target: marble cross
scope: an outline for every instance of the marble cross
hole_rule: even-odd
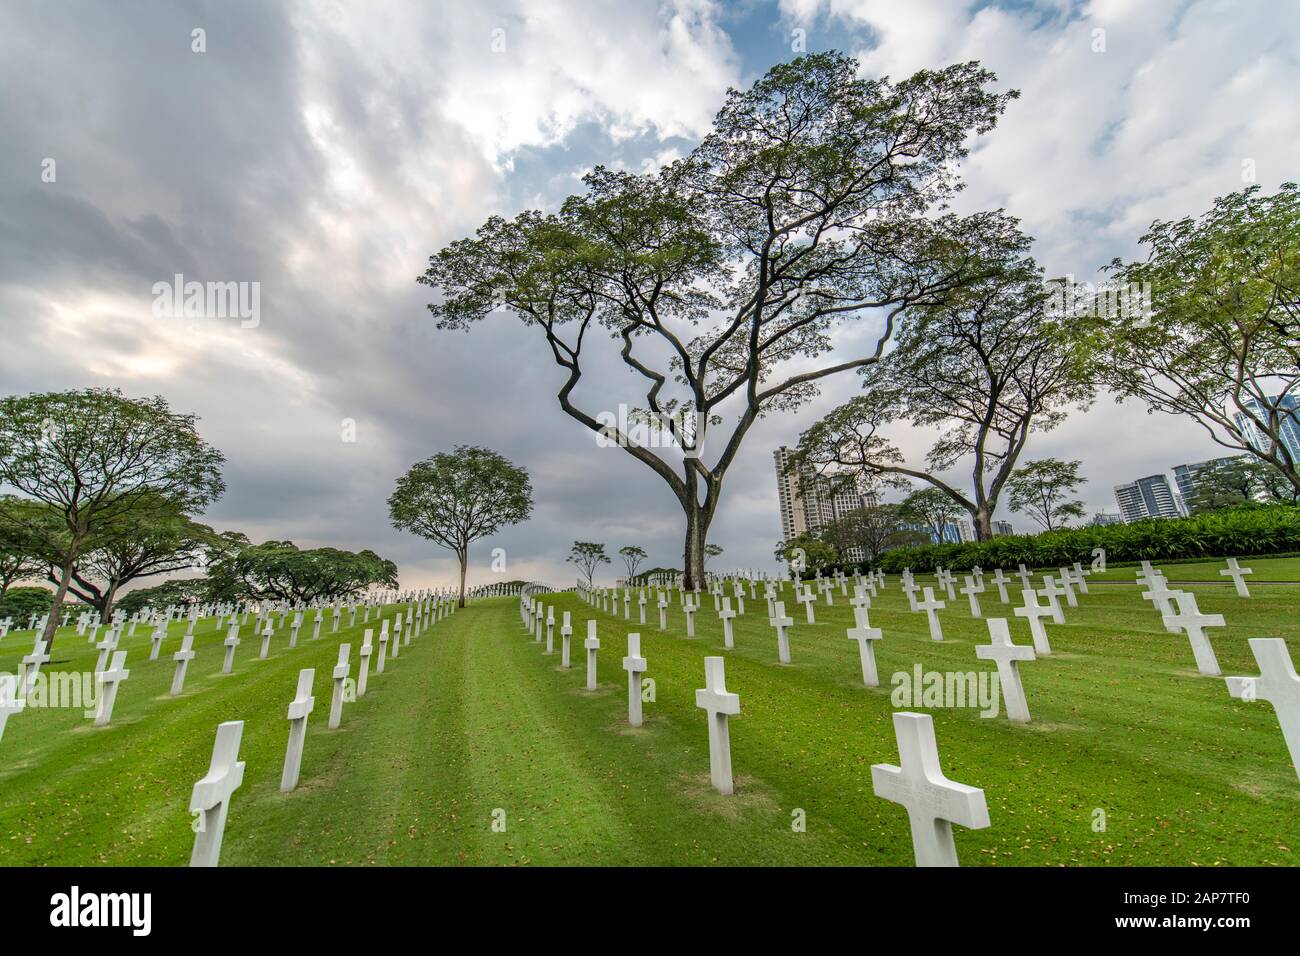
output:
[[[170,696],[179,696],[183,690],[188,664],[195,656],[192,646],[193,642],[193,635],[186,634],[182,639],[181,649],[172,655],[175,662],[175,668],[173,680],[170,691]]]
[[[686,621],[686,637],[691,638],[695,637],[694,626],[694,616],[697,609],[693,598],[688,597],[686,601],[683,609]]]
[[[861,664],[864,686],[871,687],[879,686],[879,682],[873,642],[882,639],[882,629],[870,627],[867,607],[854,607],[855,626],[847,630],[848,639],[859,642]]]
[[[971,614],[975,618],[981,617],[981,609],[977,595],[985,590],[983,583],[976,581],[973,575],[964,576],[964,586],[959,589],[961,593],[967,595]]]
[[[390,644],[390,651],[392,659],[397,659],[400,655],[400,651],[402,644],[402,637],[403,619],[400,609],[393,620],[393,629],[392,640]]]
[[[912,612],[918,612],[916,593],[921,588],[910,578],[903,582],[902,587],[909,603],[909,607]]]
[[[1297,674],[1284,638],[1253,638],[1248,641],[1261,672],[1260,677],[1227,677],[1229,696],[1246,701],[1262,700],[1273,704],[1296,773],[1300,778],[1300,678]]]
[[[804,604],[806,609],[806,619],[808,624],[815,624],[815,613],[814,609],[815,597],[811,588],[805,585],[802,594],[799,598],[799,602]],[[773,616],[776,616],[774,611]]]
[[[646,624],[646,614],[647,596],[645,590],[641,589],[638,600],[639,616],[639,622],[642,626]]]
[[[588,690],[595,690],[597,685],[597,653],[600,647],[600,643],[597,634],[597,621],[591,618],[588,622],[588,633],[583,645],[587,652],[587,680],[586,685]]]
[[[0,739],[2,739],[7,720],[12,716],[20,712],[25,708],[26,702],[18,692],[19,679],[16,675],[0,673]]]
[[[668,604],[666,597],[661,591],[658,596],[657,606],[659,613],[659,630],[667,630],[667,620],[666,611]]]
[[[1226,627],[1224,616],[1217,614],[1204,614],[1199,611],[1195,595],[1190,592],[1177,591],[1172,593],[1179,612],[1161,615],[1167,632],[1172,633],[1183,631],[1188,635],[1199,671],[1203,675],[1218,676],[1221,672],[1211,643],[1205,632],[1206,627]]]
[[[1152,602],[1161,616],[1168,616],[1173,614],[1170,602],[1179,592],[1168,589],[1165,577],[1156,571],[1148,580],[1147,584],[1148,590],[1141,593],[1141,597]]]
[[[784,602],[775,602],[775,614],[769,621],[770,625],[776,629],[778,644],[778,655],[780,663],[787,664],[791,663],[788,633],[788,628],[793,625],[793,619],[785,616]]]
[[[571,615],[570,611],[564,611],[560,632],[561,634],[561,666],[566,669],[570,667],[570,645],[572,632]]]
[[[852,607],[857,608],[869,609],[871,607],[872,599],[867,593],[866,587],[862,585],[855,585],[854,592],[854,596],[849,602]]]
[[[1013,614],[1018,617],[1025,618],[1029,622],[1034,647],[1038,654],[1048,655],[1052,653],[1045,626],[1041,620],[1045,617],[1053,616],[1051,606],[1038,605],[1038,592],[1032,588],[1022,589],[1023,607],[1013,609]]]
[[[930,636],[933,641],[943,641],[941,624],[937,615],[937,610],[946,608],[946,603],[935,598],[933,589],[927,586],[923,590],[924,600],[916,603],[916,609],[926,613],[929,626]]]
[[[273,627],[271,619],[269,615],[265,622],[262,632],[262,641],[259,653],[259,659],[266,659],[269,655],[270,642],[273,635]]]
[[[546,626],[546,640],[545,653],[549,655],[553,653],[553,643],[555,623],[555,606],[551,605],[547,607]]]
[[[987,645],[977,645],[975,649],[977,658],[996,662],[1003,699],[1008,719],[1014,722],[1030,723],[1030,716],[1018,666],[1021,661],[1031,661],[1036,659],[1034,647],[1012,644],[1007,620],[1003,618],[991,618],[987,620],[991,643]]]
[[[942,773],[932,718],[928,713],[894,712],[893,720],[900,757],[900,766],[878,764],[871,767],[874,794],[882,798],[903,805],[908,812],[916,866],[958,866],[958,858],[952,832],[953,822],[971,829],[981,829],[991,826],[983,790],[951,781]]]
[[[292,792],[296,787],[298,782],[307,729],[308,718],[314,709],[315,699],[312,695],[314,680],[314,668],[300,669],[296,697],[288,706],[287,717],[290,723],[290,728],[280,787],[281,792]]]
[[[244,721],[230,721],[219,724],[207,774],[194,785],[189,806],[191,814],[199,814],[195,840],[190,860],[190,867],[214,867],[218,865],[225,824],[232,794],[242,785],[245,767],[244,762],[237,760],[244,725]]]
[[[227,675],[232,673],[236,648],[241,643],[238,634],[241,625],[237,622],[232,622],[229,627],[227,636],[223,643],[225,648],[222,673]]]
[[[151,643],[151,647],[148,659],[152,661],[158,659],[159,654],[162,642],[167,635],[166,629],[160,625],[152,633],[150,639]],[[186,634],[192,636],[192,627]]]
[[[1220,576],[1230,576],[1234,583],[1237,595],[1243,597],[1250,597],[1250,593],[1243,576],[1254,573],[1251,568],[1243,568],[1239,566],[1237,558],[1231,557],[1227,559],[1228,568],[1218,572]]]
[[[359,653],[360,661],[357,685],[357,697],[365,696],[371,659],[373,652],[373,630],[368,628],[364,630],[363,641]]]
[[[1022,589],[1032,587],[1032,576],[1026,566],[1022,563],[1020,563],[1015,575],[1020,578],[1022,585]]]
[[[387,620],[382,620],[381,625],[379,639],[379,651],[376,660],[376,673],[383,673],[385,669],[385,659],[387,654],[389,639],[389,624]]]
[[[328,725],[328,729],[337,729],[341,722],[344,699],[344,685],[350,673],[350,644],[340,644],[338,651],[337,663],[332,673],[334,684]]]
[[[1073,609],[1078,607],[1077,599],[1072,586],[1073,582],[1072,574],[1069,568],[1061,567],[1058,572],[1060,585],[1062,589],[1062,593],[1066,600],[1066,604]]]
[[[641,655],[639,633],[629,633],[627,637],[627,655],[623,659],[622,665],[628,676],[628,718],[630,726],[639,727],[643,724],[641,689],[640,684],[641,676],[646,670],[647,662]]]
[[[1063,610],[1058,597],[1064,595],[1066,589],[1062,588],[1052,576],[1044,576],[1044,587],[1037,593],[1047,598],[1050,606],[1054,624],[1065,624]]]
[[[718,611],[718,617],[723,621],[724,641],[724,646],[728,649],[734,648],[733,624],[733,620],[736,616],[736,612],[732,609],[730,597],[723,596],[722,599],[722,609]]]
[[[706,681],[706,688],[696,690],[696,707],[706,711],[709,724],[708,731],[711,777],[713,789],[724,795],[732,795],[734,788],[731,761],[728,719],[740,713],[739,696],[726,690],[725,682],[725,658],[718,656],[704,658]]]
[[[33,652],[20,658],[23,669],[23,676],[19,690],[19,696],[25,699],[32,685],[38,677],[42,664],[49,663],[51,657],[46,651],[49,643],[42,640],[38,637],[34,643]]]
[[[98,691],[98,703],[94,720],[94,726],[107,726],[111,720],[118,689],[121,683],[129,677],[130,672],[125,667],[126,651],[114,650],[109,667],[99,672],[97,677]]]

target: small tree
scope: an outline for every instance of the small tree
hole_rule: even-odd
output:
[[[495,452],[478,446],[458,445],[451,453],[438,453],[416,464],[397,481],[396,488],[388,501],[393,526],[436,542],[454,552],[459,562],[460,606],[464,606],[468,550],[471,542],[495,533],[502,527],[519,523],[531,516],[533,505],[532,488],[527,472]]]
[[[876,504],[850,511],[824,528],[823,537],[843,555],[855,548],[860,550],[867,560],[874,563],[884,551],[890,548],[929,542],[928,535],[911,529],[900,504]]]
[[[1111,359],[1106,365],[1106,382],[1121,395],[1139,398],[1153,411],[1192,418],[1222,447],[1254,456],[1276,470],[1291,487],[1293,496],[1300,496],[1300,467],[1283,437],[1288,429],[1300,429],[1300,206],[1300,186],[1286,182],[1274,196],[1260,196],[1258,185],[1216,199],[1211,210],[1196,219],[1154,223],[1140,241],[1148,250],[1146,259],[1125,264],[1116,258],[1109,268],[1119,281],[1148,295],[1152,304],[1151,322],[1135,322],[1113,315],[1107,329]]]
[[[602,563],[610,563],[610,558],[604,553],[604,543],[575,541],[566,562],[574,563],[585,578],[589,589],[593,584],[595,569]]]
[[[1010,509],[1014,512],[1027,514],[1045,530],[1053,530],[1064,526],[1069,520],[1082,518],[1085,513],[1083,501],[1069,497],[1087,480],[1079,475],[1080,461],[1066,461],[1049,458],[1027,462],[1012,473],[1007,484]]]
[[[637,546],[625,546],[619,550],[619,554],[624,561],[627,571],[627,579],[630,583],[635,577],[637,569],[641,563],[647,556],[645,550]]]
[[[707,562],[709,558],[717,557],[724,553],[724,549],[720,546],[715,544],[706,544],[704,548],[704,555],[705,565],[707,568]]]
[[[904,520],[920,526],[931,535],[935,543],[941,543],[944,539],[946,530],[962,513],[960,506],[948,495],[938,488],[924,488],[911,493],[900,503],[900,515]]]
[[[50,507],[59,520],[17,518],[39,544],[53,568],[56,586],[42,639],[51,647],[77,563],[105,530],[126,517],[165,502],[178,511],[191,514],[217,499],[225,488],[220,472],[223,456],[198,435],[194,416],[173,413],[163,398],[126,399],[115,389],[89,389],[0,399],[0,482]],[[0,508],[0,520],[14,521],[14,514]]]
[[[865,394],[838,408],[800,437],[800,458],[821,471],[877,479],[889,475],[918,479],[941,491],[968,514],[979,540],[992,537],[992,521],[1002,491],[1032,433],[1050,430],[1062,422],[1070,405],[1087,406],[1092,399],[1096,369],[1095,326],[1053,313],[1040,270],[1024,251],[1029,242],[1008,226],[1013,236],[1002,273],[953,294],[946,302],[910,307],[893,351],[877,365],[863,369]],[[909,462],[881,430],[900,424],[940,430],[923,463]],[[963,465],[969,478],[958,482],[939,475]]]
[[[801,577],[806,573],[814,573],[835,564],[838,559],[838,554],[835,548],[827,542],[814,535],[803,533],[777,545],[775,553],[776,558],[788,564],[792,571]]]

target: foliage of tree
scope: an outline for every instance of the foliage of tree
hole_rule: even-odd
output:
[[[1071,497],[1087,479],[1079,475],[1080,461],[1064,461],[1052,458],[1029,461],[1013,472],[1007,484],[1009,508],[1014,512],[1027,514],[1046,531],[1062,527],[1072,520],[1081,519],[1085,513],[1083,501]]]
[[[329,602],[354,596],[372,587],[396,588],[398,582],[396,565],[369,550],[350,552],[334,548],[300,549],[290,541],[271,541],[227,551],[209,565],[208,573],[213,591],[255,601],[269,600],[307,603],[319,600]]]
[[[54,570],[58,582],[52,598],[52,611],[61,607],[72,581],[76,565],[102,532],[125,517],[163,502],[182,513],[195,513],[220,496],[225,487],[221,475],[222,455],[197,434],[195,416],[174,413],[163,398],[127,399],[116,389],[90,389],[0,398],[0,484],[11,486],[24,496],[47,505],[61,520],[53,525],[45,514],[33,521],[19,519],[24,533],[35,537]],[[52,648],[59,615],[52,612],[42,639]],[[13,513],[0,509],[0,520],[13,520]]]
[[[822,52],[775,66],[746,91],[730,90],[709,134],[688,156],[646,176],[599,166],[585,177],[586,193],[572,196],[554,213],[527,211],[512,219],[493,216],[470,237],[433,254],[420,281],[440,293],[429,307],[442,329],[466,329],[495,312],[511,313],[540,335],[539,342],[565,374],[557,395],[562,411],[651,469],[667,483],[685,513],[684,577],[688,589],[703,579],[704,545],[728,471],[753,423],[767,411],[796,409],[815,395],[822,379],[877,362],[905,308],[941,304],[953,291],[992,273],[1007,259],[1008,219],[996,213],[959,217],[942,209],[959,185],[956,169],[974,135],[989,131],[1015,92],[993,93],[994,76],[974,62],[918,73],[900,82],[861,78],[854,59]],[[665,430],[671,444],[639,441],[612,416],[583,409],[575,393],[585,369],[615,361],[614,354],[646,385],[643,408],[631,402],[638,417]],[[834,356],[834,333],[843,326],[868,329],[876,344],[851,356]],[[729,417],[732,424],[710,444],[708,432]]]
[[[96,543],[76,561],[68,591],[85,603],[98,610],[103,620],[109,620],[117,593],[122,587],[143,578],[197,567],[218,539],[216,533],[209,527],[194,521],[166,502],[156,504],[121,516],[105,526],[97,537]],[[51,574],[50,580],[57,584],[57,579]]]
[[[12,586],[0,599],[0,619],[10,618],[14,628],[25,628],[32,614],[43,616],[51,611],[52,590],[44,587],[30,586]]]
[[[801,575],[825,569],[835,564],[839,558],[839,554],[831,544],[816,535],[803,533],[777,545],[775,555],[778,560],[784,562],[797,574]]]
[[[1113,316],[1108,324],[1107,384],[1119,394],[1144,401],[1150,410],[1192,418],[1222,447],[1254,456],[1278,471],[1296,495],[1300,495],[1300,466],[1281,439],[1286,423],[1300,428],[1300,410],[1285,408],[1284,396],[1300,396],[1300,187],[1288,182],[1275,195],[1262,195],[1258,184],[1215,200],[1211,209],[1199,217],[1170,222],[1156,220],[1140,241],[1147,251],[1146,259],[1125,263],[1116,258],[1108,268],[1120,283],[1145,287],[1152,304],[1151,321],[1134,323]]]
[[[585,579],[588,587],[593,586],[594,574],[599,565],[610,563],[610,559],[605,553],[603,543],[575,541],[569,554],[566,558],[566,562],[575,564]]]
[[[170,579],[152,587],[134,589],[122,595],[117,602],[117,609],[131,616],[147,606],[159,610],[172,606],[186,608],[214,600],[211,589],[212,581],[207,578]]]
[[[638,546],[626,546],[619,549],[618,553],[622,558],[625,564],[627,572],[627,581],[632,581],[636,576],[637,569],[647,556],[646,551]]]
[[[452,452],[441,452],[415,464],[398,480],[394,491],[388,500],[391,521],[396,528],[421,536],[453,551],[459,561],[459,605],[464,606],[469,546],[472,542],[496,533],[500,528],[522,522],[531,515],[533,506],[532,487],[527,472],[497,453],[479,446],[457,445]]]
[[[1029,241],[1014,230],[1017,240],[1008,240],[1009,257],[999,275],[972,284],[936,304],[909,306],[892,352],[879,363],[863,370],[865,392],[837,409],[801,436],[798,458],[818,470],[878,479],[890,475],[921,480],[949,497],[969,515],[978,539],[992,537],[992,520],[1001,495],[1032,433],[1048,431],[1063,421],[1070,406],[1086,407],[1092,401],[1096,371],[1096,327],[1052,312],[1041,271],[1025,253]],[[913,429],[938,429],[938,436],[926,455],[925,466],[909,462],[884,432],[903,423]],[[941,476],[964,464],[968,475],[963,484]]]
[[[0,600],[11,586],[20,581],[44,578],[48,566],[42,552],[41,537],[32,535],[27,526],[29,521],[34,520],[38,511],[48,513],[49,509],[41,503],[29,501],[10,496],[0,496],[0,511],[7,512],[7,517],[0,516]]]
[[[861,550],[866,561],[872,563],[886,550],[896,547],[927,543],[931,540],[927,534],[913,529],[914,520],[907,515],[900,504],[887,503],[870,505],[849,511],[822,529],[822,537],[842,556],[855,549]]]
[[[951,497],[938,488],[929,487],[916,490],[906,496],[899,506],[900,516],[906,521],[924,528],[935,543],[944,541],[946,530],[961,515],[962,510]]]
[[[715,544],[706,544],[704,548],[704,561],[706,566],[709,558],[717,557],[724,553],[723,547]]]

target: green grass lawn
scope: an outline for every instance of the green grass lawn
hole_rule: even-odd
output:
[[[1153,566],[1161,570],[1170,581],[1199,582],[1218,582],[1232,589],[1233,583],[1230,577],[1220,576],[1219,572],[1227,568],[1226,560],[1221,559],[1193,562],[1153,562]],[[1252,569],[1253,573],[1245,578],[1248,587],[1257,581],[1300,582],[1300,557],[1244,559],[1239,560],[1240,567]],[[1141,565],[1128,565],[1108,568],[1105,572],[1096,575],[1099,579],[1134,582]]]
[[[861,687],[857,646],[844,635],[852,615],[845,599],[818,607],[815,627],[793,605],[792,666],[780,666],[761,598],[736,622],[736,648],[727,654],[727,684],[742,700],[731,734],[738,793],[724,798],[710,790],[705,716],[693,706],[706,654],[723,654],[721,629],[708,600],[690,640],[675,601],[664,633],[651,606],[646,627],[597,612],[571,593],[554,598],[574,615],[573,669],[546,655],[521,627],[515,598],[484,600],[425,630],[345,713],[342,729],[325,729],[337,643],[352,642],[354,667],[362,625],[287,649],[287,632],[275,638],[270,660],[256,660],[258,641],[245,635],[232,676],[220,676],[222,637],[207,620],[200,625],[185,695],[167,696],[183,622],[176,625],[159,661],[149,662],[146,627],[122,642],[131,676],[121,689],[112,726],[96,730],[79,710],[32,709],[11,719],[0,743],[0,863],[7,865],[185,864],[193,841],[187,797],[206,769],[217,723],[242,718],[246,781],[234,798],[221,861],[226,865],[543,864],[912,864],[906,812],[871,793],[870,764],[896,761],[889,679],[896,670],[991,671],[972,648],[987,641],[985,624],[970,617],[961,594],[941,615],[947,641],[930,642],[924,616],[911,614],[894,578],[870,612],[886,637],[876,645],[883,688]],[[1300,850],[1300,787],[1270,705],[1229,699],[1223,680],[1198,676],[1185,636],[1165,634],[1154,611],[1129,588],[1099,586],[1050,633],[1055,655],[1021,665],[1033,723],[1019,727],[969,708],[932,710],[946,775],[986,791],[992,827],[956,833],[963,865],[1290,865]],[[1196,587],[1202,610],[1226,614],[1229,627],[1212,634],[1224,674],[1256,674],[1247,637],[1285,636],[1299,658],[1295,588],[1259,586],[1249,601],[1220,586]],[[290,699],[301,667],[316,667],[316,700],[297,792],[278,793]],[[620,667],[627,630],[639,630],[655,693],[641,730],[626,724],[626,676]],[[95,651],[70,628],[60,632],[49,670],[92,669]],[[588,616],[598,620],[600,687],[587,693],[581,644]],[[0,670],[15,671],[32,638],[26,631],[0,640]],[[1028,626],[1012,618],[1015,641],[1029,644]],[[806,833],[791,830],[796,809],[806,815]],[[986,614],[998,614],[996,593],[984,595]],[[1094,831],[1095,810],[1105,811],[1105,831]]]

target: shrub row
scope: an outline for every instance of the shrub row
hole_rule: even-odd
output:
[[[1125,525],[1090,526],[1025,535],[1000,536],[986,541],[901,548],[883,553],[876,565],[888,573],[898,573],[908,566],[915,572],[931,572],[938,566],[963,570],[977,564],[985,568],[1013,568],[1022,563],[1031,568],[1057,568],[1077,561],[1087,565],[1095,548],[1104,548],[1109,563],[1277,554],[1300,551],[1300,508],[1291,504],[1230,509],[1178,519],[1152,519]]]

